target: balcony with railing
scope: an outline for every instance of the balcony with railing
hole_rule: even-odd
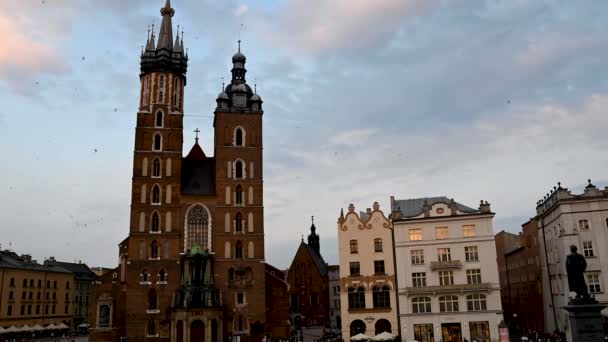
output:
[[[434,261],[430,263],[430,266],[432,270],[456,269],[460,269],[462,266],[462,262],[459,260],[449,260],[445,261]]]
[[[498,285],[494,286],[490,283],[480,283],[478,284],[462,284],[452,285],[436,286],[414,287],[407,287],[404,291],[400,291],[400,294],[412,295],[427,294],[431,294],[431,295],[443,293],[472,292],[485,291],[496,290],[500,289]]]

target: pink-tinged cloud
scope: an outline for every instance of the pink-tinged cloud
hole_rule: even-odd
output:
[[[266,20],[260,24],[265,38],[276,45],[286,47],[294,52],[319,55],[332,51],[343,49],[371,48],[384,45],[389,41],[398,30],[400,24],[406,17],[415,16],[436,5],[440,1],[430,0],[291,0],[278,11],[272,20]]]
[[[46,42],[35,40],[28,34],[28,30],[18,20],[13,17],[5,16],[0,15],[0,36],[4,38],[0,42],[0,76],[4,82],[8,83],[11,88],[19,92],[24,91],[23,86],[23,82],[28,82],[34,77],[41,74],[59,74],[67,71],[68,67],[62,60],[56,50],[47,39]]]

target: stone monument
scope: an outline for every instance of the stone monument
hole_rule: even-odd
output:
[[[567,256],[566,263],[566,267],[570,292],[576,292],[576,296],[570,300],[568,304],[565,308],[569,313],[571,341],[580,342],[594,342],[603,340],[603,332],[601,311],[605,306],[598,303],[594,298],[590,297],[584,275],[587,265],[585,258],[581,254],[577,253],[577,247],[573,245],[570,247],[571,253]]]

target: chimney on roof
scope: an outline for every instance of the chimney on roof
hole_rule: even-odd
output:
[[[24,261],[29,263],[30,261],[31,263],[32,259],[31,255],[28,254],[24,254],[21,256]]]
[[[366,208],[366,213],[367,215],[371,215],[372,211],[371,208]]]
[[[486,201],[481,200],[479,208],[479,211],[482,213],[491,213],[491,211],[490,204]]]
[[[49,257],[48,261],[53,262],[55,262],[56,261],[54,257],[55,256],[50,256],[52,257]]]

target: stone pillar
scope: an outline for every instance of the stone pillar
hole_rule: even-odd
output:
[[[601,312],[606,306],[597,303],[583,304],[570,304],[564,307],[568,311],[570,323],[570,333],[571,335],[569,341],[576,342],[595,342],[603,340],[603,322]]]
[[[207,317],[204,321],[205,323],[205,341],[207,342],[211,342],[211,319]]]
[[[187,318],[185,319],[184,320],[184,342],[190,342],[190,326],[192,322],[191,318]]]

